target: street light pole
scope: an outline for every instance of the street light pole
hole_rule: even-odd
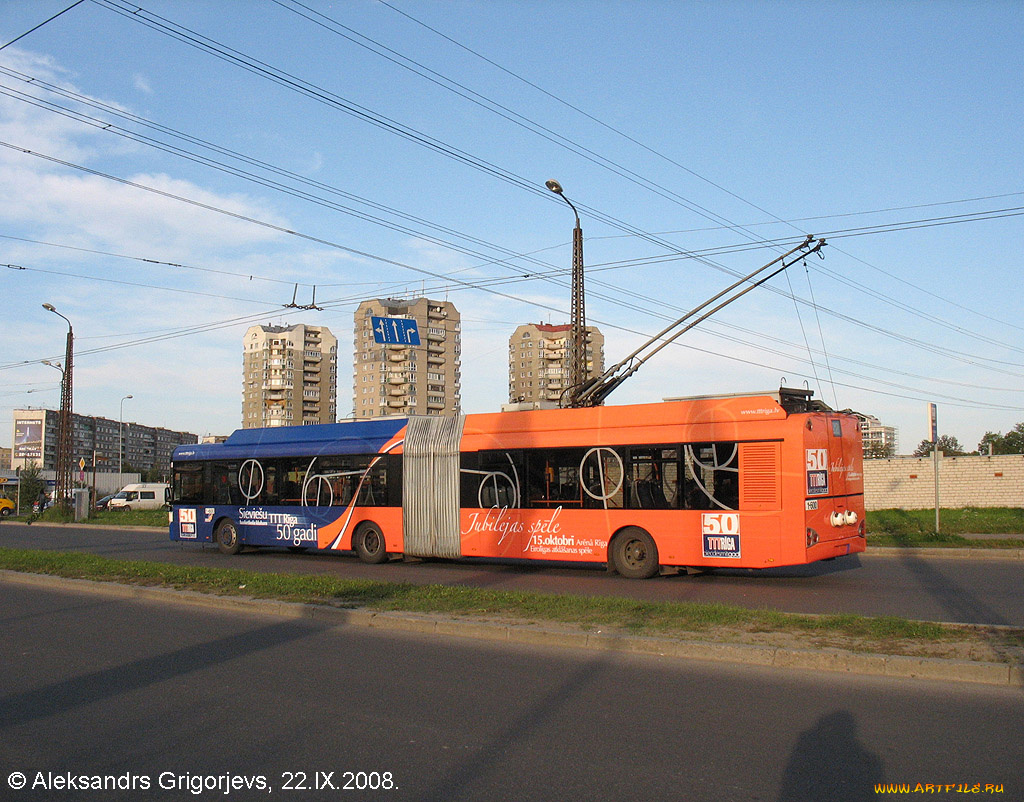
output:
[[[72,421],[73,397],[72,389],[73,381],[73,328],[70,320],[49,303],[43,303],[43,308],[61,317],[68,325],[65,360],[63,371],[62,387],[55,488],[56,502],[68,513],[71,508],[71,498]]]
[[[121,399],[120,403],[119,424],[119,457],[118,461],[119,475],[119,485],[123,485],[123,472],[122,468],[123,462],[123,404],[125,400],[132,399],[133,395],[129,394]]]
[[[565,195],[563,189],[557,180],[549,179],[545,184],[548,189],[562,197],[573,211],[575,218],[575,225],[573,233],[573,246],[571,284],[570,343],[568,387],[562,396],[561,406],[576,406],[575,400],[578,392],[588,377],[587,364],[587,340],[585,307],[583,245],[583,236],[578,211]]]

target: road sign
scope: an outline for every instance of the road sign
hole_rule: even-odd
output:
[[[379,344],[402,345],[420,346],[420,338],[417,323],[414,319],[386,317],[372,317],[372,322],[375,342]]]
[[[78,463],[80,471],[84,471],[86,464],[84,458],[80,458],[79,463]]]

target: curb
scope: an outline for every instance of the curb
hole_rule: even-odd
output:
[[[891,677],[974,683],[1010,687],[1024,687],[1024,666],[994,663],[847,652],[839,649],[798,650],[767,646],[678,640],[671,638],[622,635],[463,619],[408,613],[375,612],[363,609],[345,609],[313,604],[221,596],[157,587],[137,586],[0,570],[0,581],[106,595],[119,598],[149,600],[318,621],[333,626],[360,626],[390,631],[463,637],[502,642],[660,656],[684,659]]]
[[[1009,548],[1005,549],[997,548],[951,547],[910,547],[870,546],[868,550],[860,554],[867,556],[894,557],[912,556],[921,557],[935,557],[955,559],[999,560],[1024,560],[1024,549]]]

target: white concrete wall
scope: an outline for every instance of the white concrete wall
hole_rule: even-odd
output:
[[[945,508],[978,507],[1024,507],[1024,455],[939,457],[939,504]],[[920,509],[935,508],[934,460],[930,457],[898,457],[890,459],[868,459],[864,460],[865,500],[866,509]]]

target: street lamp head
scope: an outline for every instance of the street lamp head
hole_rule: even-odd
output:
[[[42,360],[41,363],[48,366],[53,367],[59,370],[63,371],[63,366],[58,362],[54,362],[47,360]]]
[[[69,329],[69,334],[71,331],[72,325],[70,320],[66,316],[61,313],[51,304],[47,303],[43,303],[42,306],[45,310],[49,311],[57,315],[63,319],[68,323]]]
[[[557,194],[563,194],[563,189],[559,183],[559,182],[553,179],[550,179],[545,182],[546,187],[551,191]]]

